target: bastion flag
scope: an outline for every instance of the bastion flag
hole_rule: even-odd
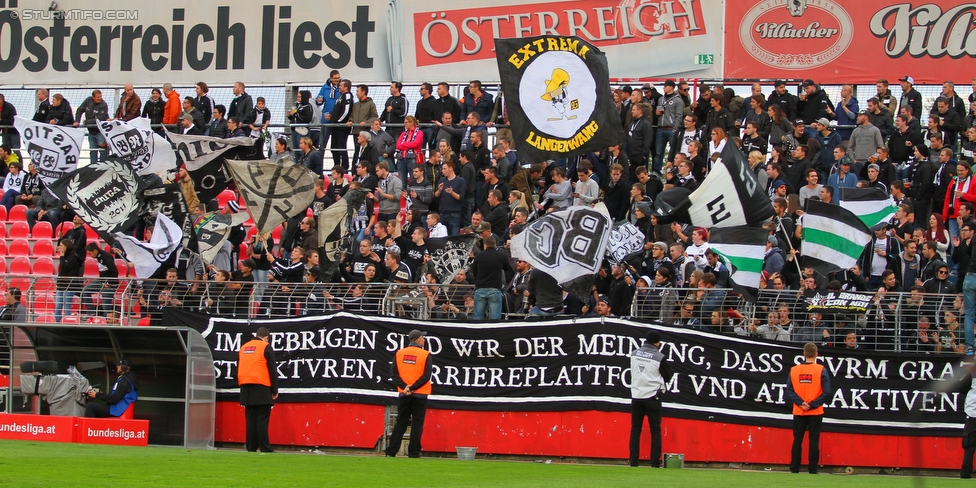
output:
[[[742,294],[750,303],[755,302],[760,284],[765,254],[765,248],[769,233],[765,228],[736,226],[738,227],[718,227],[711,229],[709,236],[709,248],[721,256],[731,270],[730,278],[736,291]]]
[[[55,180],[76,169],[83,141],[87,131],[82,128],[60,126],[37,122],[23,117],[15,116],[14,125],[21,135],[21,141],[30,159],[34,164],[42,181],[47,185],[52,184]]]
[[[802,221],[802,236],[803,266],[814,268],[818,273],[825,274],[852,268],[864,250],[865,246],[871,242],[872,234],[870,230],[861,219],[849,210],[841,206],[808,199]]]
[[[429,238],[424,240],[430,255],[428,265],[432,267],[433,272],[440,278],[442,284],[448,284],[452,282],[459,271],[469,266],[472,260],[471,252],[480,239],[476,234],[467,234],[440,238]]]
[[[131,228],[139,218],[141,181],[128,163],[110,157],[70,172],[49,185],[48,188],[94,230],[107,239],[118,233]]]
[[[316,176],[303,166],[290,160],[275,162],[267,160],[256,161],[234,160],[227,159],[225,163],[238,187],[257,228],[259,233],[271,232],[276,227],[287,220],[306,211],[314,199]]]
[[[595,274],[599,269],[607,249],[612,222],[606,207],[601,202],[594,207],[572,207],[566,210],[549,213],[526,226],[523,231],[511,239],[510,248],[512,257],[526,261],[536,268],[555,278],[563,288],[581,297],[588,297]]]
[[[176,168],[177,158],[169,142],[151,129],[150,122],[148,118],[137,118],[126,122],[120,120],[102,121],[97,124],[98,129],[105,139],[108,153],[131,165],[138,175],[145,175],[165,172]]]
[[[195,189],[201,202],[205,202],[214,198],[230,184],[231,178],[223,164],[224,158],[232,156],[227,152],[239,148],[250,149],[256,141],[248,137],[240,137],[225,139],[206,136],[186,135],[174,133],[166,131],[166,135],[173,144],[179,162],[186,165],[187,171],[194,183]]]
[[[869,229],[876,230],[887,225],[898,209],[893,199],[882,190],[877,188],[841,188],[838,199],[839,205],[849,210],[862,220]]]
[[[365,189],[359,188],[357,189],[349,189],[341,199],[324,210],[317,215],[318,229],[318,238],[327,255],[331,258],[340,247],[341,239],[346,233],[349,226],[349,218],[365,202],[367,193]]]
[[[606,56],[595,46],[577,37],[540,36],[532,37],[494,40],[502,88],[507,100],[507,117],[520,152],[529,156],[527,160],[538,161],[581,154],[591,151],[602,150],[624,139],[619,113],[614,106]]]
[[[142,206],[140,210],[140,216],[146,226],[153,225],[159,215],[164,215],[179,226],[184,240],[183,245],[186,245],[192,232],[192,224],[181,187],[179,183],[171,183],[145,189],[142,194]]]
[[[244,223],[248,220],[248,215],[244,213],[236,213],[226,214],[215,212],[210,212],[196,218],[193,223],[193,227],[197,240],[199,252],[206,263],[212,263],[224,242],[228,239],[233,228]]]
[[[726,144],[719,159],[715,161],[699,188],[689,195],[685,188],[677,188],[661,192],[655,201],[654,214],[660,223],[666,223],[674,221],[690,224],[697,227],[706,227],[759,226],[774,214],[769,197],[760,186],[756,177],[741,152],[732,144]]]
[[[143,279],[152,277],[163,263],[167,262],[172,254],[178,249],[183,239],[183,232],[181,227],[162,213],[158,213],[156,218],[152,236],[149,242],[142,242],[129,235],[121,233],[115,233],[116,242],[125,253],[127,260],[133,264],[137,278]]]
[[[631,257],[644,251],[644,246],[645,236],[634,224],[627,220],[620,222],[614,222],[609,237],[607,249],[607,258],[612,263],[619,263],[624,261]]]

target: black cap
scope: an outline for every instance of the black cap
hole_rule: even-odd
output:
[[[794,121],[794,125],[805,125],[805,121],[803,119],[799,118]]]
[[[784,80],[776,80],[774,83],[774,87],[778,87],[782,85],[786,85],[788,83]]]
[[[801,85],[803,87],[812,86],[816,86],[815,82],[814,81],[810,79],[807,79],[803,81]]]
[[[664,82],[664,86],[669,87],[675,87],[676,85],[675,81],[670,79]]]
[[[661,337],[659,332],[655,330],[652,330],[647,333],[646,338],[646,342],[653,345],[661,342]]]
[[[415,341],[420,338],[425,336],[428,334],[424,331],[422,331],[415,329],[411,331],[410,331],[408,335],[408,339],[411,341]]]
[[[133,367],[132,366],[131,360],[128,358],[123,358],[118,361],[111,363],[115,366],[121,366],[129,368]]]

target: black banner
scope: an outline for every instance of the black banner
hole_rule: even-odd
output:
[[[431,407],[470,410],[522,411],[596,410],[629,412],[629,353],[640,345],[649,329],[659,330],[664,340],[662,350],[676,373],[668,385],[665,400],[666,415],[672,417],[790,428],[792,415],[784,395],[790,367],[802,361],[802,344],[785,344],[617,319],[585,319],[512,323],[427,323],[392,317],[363,317],[344,313],[282,321],[224,319],[167,308],[163,323],[195,328],[205,336],[213,352],[219,400],[237,400],[236,365],[238,350],[260,326],[269,326],[278,362],[280,402],[345,402],[391,404],[397,393],[388,378],[394,351],[406,345],[406,333],[415,328],[428,331],[428,346],[434,361]],[[820,359],[830,374],[834,391],[827,403],[823,430],[882,434],[894,431],[910,435],[957,435],[964,419],[964,396],[949,387],[961,357],[953,355],[890,354],[822,347]]]
[[[614,105],[606,55],[595,46],[577,37],[540,36],[526,38],[494,39],[502,90],[506,95],[508,120],[521,153],[531,161],[539,161],[582,154],[591,151],[604,151],[611,145],[619,143],[625,138],[618,111]]]
[[[48,189],[53,193],[105,239],[113,239],[114,234],[131,228],[139,218],[140,196],[143,184],[129,164],[112,157],[101,160],[70,172],[48,185]]]

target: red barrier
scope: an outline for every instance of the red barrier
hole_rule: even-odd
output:
[[[77,422],[76,427],[75,442],[86,444],[103,444],[137,446],[148,446],[149,420],[130,420],[118,418],[76,418]]]
[[[555,457],[627,459],[630,418],[628,413],[593,411],[544,412],[508,412],[441,410],[429,409],[426,417],[423,444],[424,450],[431,452],[454,452],[455,446],[478,446],[478,453]],[[663,427],[664,452],[683,453],[688,462],[728,462],[762,464],[788,464],[792,430],[682,419],[664,418]],[[372,448],[383,431],[383,406],[329,403],[280,403],[273,410],[270,429],[271,443],[281,445]],[[962,455],[959,437],[920,437],[825,433],[821,439],[822,464],[832,466],[865,466],[938,469],[957,469]],[[233,402],[217,402],[215,441],[244,443],[243,408]],[[645,427],[641,448],[645,458],[649,450],[649,435]]]
[[[76,417],[31,415],[27,414],[0,414],[0,439],[23,440],[54,442],[74,442]]]

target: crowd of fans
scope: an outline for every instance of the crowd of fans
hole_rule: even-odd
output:
[[[520,154],[505,120],[504,96],[492,97],[477,80],[469,83],[461,100],[451,96],[449,84],[422,84],[420,101],[411,107],[398,82],[391,83],[385,104],[375,104],[366,85],[354,86],[335,70],[316,95],[303,90],[285,116],[292,125],[291,138],[267,132],[273,116],[259,97],[254,104],[240,82],[227,108],[210,98],[205,82],[196,85],[196,96],[180,97],[168,83],[143,103],[128,84],[116,110],[110,110],[97,89],[74,113],[63,98],[38,89],[35,122],[88,127],[93,161],[106,145],[94,125],[97,120],[149,118],[151,123],[189,134],[274,140],[270,160],[294,160],[321,176],[310,211],[289,220],[279,234],[257,234],[238,227],[213,263],[205,263],[191,244],[157,273],[161,281],[132,294],[141,307],[153,311],[168,306],[190,306],[220,314],[289,316],[341,309],[360,312],[413,314],[424,308],[434,318],[499,319],[502,314],[636,316],[708,330],[804,342],[813,338],[841,346],[943,352],[961,350],[956,332],[964,305],[957,297],[969,267],[975,224],[976,184],[970,184],[976,144],[976,91],[966,104],[948,81],[923,122],[922,98],[909,76],[901,78],[902,96],[896,100],[884,79],[862,105],[847,84],[835,104],[813,80],[804,80],[797,96],[780,80],[767,98],[758,82],[745,98],[722,86],[699,85],[700,96],[693,100],[687,82],[666,81],[661,88],[623,86],[612,92],[626,137],[603,150],[549,161],[531,161]],[[773,205],[759,302],[753,306],[730,292],[729,269],[708,246],[708,229],[657,221],[652,210],[656,195],[672,187],[698,188],[721,151],[730,143],[740,148]],[[553,278],[508,255],[511,238],[545,212],[604,202],[614,221],[630,220],[645,236],[644,252],[621,263],[603,262],[590,295],[582,299],[561,289]],[[800,265],[803,204],[812,198],[835,204],[840,188],[875,187],[890,195],[899,210],[889,226],[879,229],[856,267],[826,277]],[[1,99],[3,206],[28,205],[28,223],[71,221],[71,210],[45,190],[32,163],[23,172],[18,154],[19,137],[12,125],[15,108]],[[75,216],[75,227],[59,241],[61,277],[79,277],[86,258],[97,259],[101,278],[112,279],[121,251],[89,243],[82,222]],[[445,286],[430,264],[426,239],[469,233],[481,236],[472,263]],[[318,238],[316,216],[354,188],[366,189],[369,199],[353,213],[341,252],[326,255]],[[856,291],[875,295],[866,314],[830,316],[805,313],[805,298],[829,291]],[[114,285],[95,279],[81,288],[59,287],[56,316],[59,321],[74,294],[81,293],[83,307],[105,315]],[[177,173],[192,213],[243,211],[237,203],[200,202],[185,171]],[[328,145],[333,166],[327,170],[323,156]]]

